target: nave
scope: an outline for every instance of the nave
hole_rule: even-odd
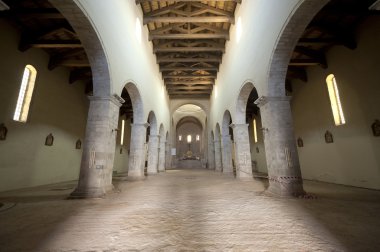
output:
[[[67,196],[76,185],[75,181],[23,190],[0,193],[0,201],[5,203],[0,209],[0,251],[379,251],[380,221],[378,214],[380,210],[380,192],[371,190],[341,186],[319,182],[304,181],[305,190],[318,197],[313,199],[297,198],[290,199],[269,196],[262,193],[268,183],[264,178],[248,182],[238,181],[229,176],[203,169],[176,169],[157,174],[141,181],[127,182],[120,177],[114,177],[115,190],[103,199],[66,200]]]

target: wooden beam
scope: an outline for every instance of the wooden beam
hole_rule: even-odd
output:
[[[325,57],[324,53],[319,51],[315,50],[305,47],[301,46],[297,46],[295,49],[295,52],[302,54],[311,58],[315,60],[322,68],[326,68],[328,67],[326,58]]]
[[[218,57],[206,58],[165,58],[157,57],[157,63],[182,63],[180,62],[187,63],[206,62],[213,62],[222,63],[222,59]]]
[[[11,9],[7,11],[4,11],[0,13],[0,17],[5,16],[17,16],[21,18],[29,19],[33,18],[40,19],[64,19],[64,17],[57,9],[53,8],[14,8],[16,9]]]
[[[303,68],[298,67],[294,67],[290,66],[291,67],[288,67],[287,77],[290,79],[299,79],[305,82],[309,81],[308,80],[307,73],[305,69]]]
[[[165,85],[206,85],[210,84],[213,85],[214,83],[214,81],[210,80],[206,81],[165,81]]]
[[[207,16],[187,17],[174,16],[160,17],[154,17],[144,16],[143,20],[143,24],[145,25],[152,22],[157,23],[219,23],[224,22],[234,24],[235,22],[234,17],[230,16]]]
[[[215,79],[218,77],[215,75],[167,75],[163,74],[163,78],[166,79]]]
[[[229,33],[225,32],[221,33],[204,33],[184,34],[155,34],[153,33],[149,35],[149,40],[168,39],[176,40],[185,39],[222,39],[229,40]]]
[[[203,90],[199,91],[170,91],[169,93],[170,95],[177,94],[210,94],[211,92],[211,90]]]
[[[78,40],[37,40],[39,41],[34,41],[30,43],[30,46],[36,48],[81,48],[82,46],[81,42]]]
[[[337,44],[340,42],[335,38],[300,38],[297,45],[308,46],[308,45],[323,44]]]
[[[69,83],[71,84],[77,81],[82,80],[91,80],[92,78],[91,69],[89,68],[85,68],[83,69],[76,69],[70,72]]]
[[[322,64],[321,62],[315,59],[291,59],[289,66],[317,66]]]
[[[160,67],[160,71],[217,71],[220,69],[217,67],[178,67],[162,66],[164,67]]]
[[[50,70],[52,70],[61,65],[62,61],[64,61],[76,56],[85,54],[85,51],[81,48],[77,48],[79,49],[74,49],[62,54],[62,53],[52,56],[51,56],[49,61],[48,68]]]
[[[159,48],[156,47],[153,49],[154,53],[161,52],[216,52],[225,52],[225,47],[177,47]]]
[[[243,1],[241,0],[182,0],[179,2],[232,2],[239,3],[239,4]],[[135,0],[136,4],[138,4],[146,2],[167,2],[167,0]]]
[[[352,50],[356,49],[357,45],[356,40],[353,33],[346,28],[344,27],[339,27],[333,24],[325,24],[312,22],[309,26],[308,29],[316,29],[322,32],[327,33],[335,37],[337,41],[337,43],[341,44]]]
[[[39,29],[38,32],[34,32],[30,31],[22,33],[21,38],[19,45],[19,50],[23,52],[31,48],[33,43],[39,40],[43,40],[43,38],[47,36],[52,35],[63,30],[64,30],[70,33],[75,34],[73,29],[72,29],[70,25],[66,24],[60,24],[52,27],[47,28],[43,29]]]
[[[171,92],[171,91],[176,90],[212,90],[212,86],[197,87],[179,86],[180,87],[176,86],[167,86],[167,90]]]
[[[87,59],[64,59],[59,62],[60,67],[61,66],[72,67],[90,67],[90,64]]]

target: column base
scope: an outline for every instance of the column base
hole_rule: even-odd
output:
[[[267,190],[266,189],[266,193],[282,197],[298,197],[305,194],[306,193],[303,188],[303,184],[302,179],[301,177],[269,177],[269,186]]]
[[[68,198],[69,199],[81,199],[100,198],[104,198],[106,194],[106,191],[102,188],[90,188],[82,189],[76,188],[70,195]]]

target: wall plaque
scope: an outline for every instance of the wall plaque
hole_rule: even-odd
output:
[[[54,141],[54,138],[52,134],[51,133],[46,137],[45,144],[47,146],[52,146]]]
[[[8,130],[3,123],[1,124],[0,125],[0,140],[6,140],[6,138]]]
[[[302,138],[299,137],[297,140],[297,146],[301,148],[304,147],[304,143]]]
[[[76,149],[81,149],[81,144],[82,144],[80,139],[79,138],[76,142]]]
[[[256,153],[257,153],[261,152],[259,151],[259,147],[256,147]]]
[[[328,131],[326,131],[325,136],[325,142],[328,143],[333,143],[334,142],[332,133]]]
[[[376,119],[374,123],[372,124],[372,128],[373,134],[375,137],[379,137],[380,135],[380,121]]]

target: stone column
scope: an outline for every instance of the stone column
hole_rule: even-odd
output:
[[[145,164],[145,148],[146,130],[149,124],[145,123],[137,124],[139,123],[131,124],[131,131],[130,148],[130,152],[128,172],[128,180],[141,180],[145,178],[144,172]]]
[[[167,140],[166,144],[166,148],[165,146],[166,151],[165,162],[165,168],[171,168],[171,146],[169,142]]]
[[[80,174],[77,187],[70,195],[71,198],[92,198],[101,197],[105,195],[107,191],[112,190],[112,174],[116,144],[116,140],[119,114],[119,109],[123,100],[119,97],[95,97],[91,96],[87,122],[85,140],[84,138],[83,152],[81,161]]]
[[[231,136],[229,135],[223,135],[222,138],[222,160],[223,174],[232,175],[233,173],[232,154],[232,143]]]
[[[232,124],[233,131],[235,143],[235,158],[236,172],[237,178],[244,180],[253,180],[252,167],[249,136],[248,124]]]
[[[209,145],[208,150],[208,169],[213,170],[215,170],[215,156],[214,143],[211,142]]]
[[[283,97],[261,97],[255,102],[260,108],[264,133],[264,141],[266,152],[266,157],[268,169],[269,185],[268,191],[271,193],[283,196],[295,196],[304,194],[302,177],[301,174],[299,161],[294,134],[290,103],[290,97],[285,96]]]
[[[159,135],[149,135],[148,150],[148,162],[147,173],[150,175],[157,174],[158,172],[158,165],[159,145]]]
[[[218,171],[222,171],[223,167],[222,169],[222,163],[221,148],[221,144],[219,140],[215,140],[214,143],[215,149],[214,147],[215,151],[215,170]]]
[[[165,172],[165,153],[166,141],[162,138],[163,139],[160,139],[159,150],[159,154],[158,171],[161,172]]]

